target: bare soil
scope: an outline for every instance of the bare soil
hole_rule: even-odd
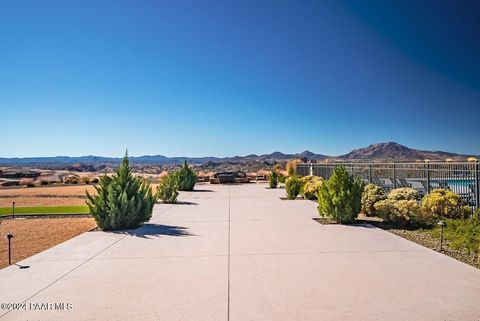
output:
[[[79,185],[73,186],[69,185],[65,186],[60,185],[56,186],[51,186],[11,188],[4,188],[0,189],[0,207],[12,206],[14,200],[17,207],[28,206],[79,206],[85,205],[85,191],[87,190],[92,193],[96,192],[93,185]]]
[[[64,217],[62,218],[39,218],[17,219],[0,219],[0,269],[8,266],[8,243],[5,237],[9,233],[13,234],[12,245],[12,263],[17,262],[47,249],[85,232],[93,229],[97,226],[93,218],[88,218]]]
[[[93,185],[47,185],[38,187],[0,188],[0,207],[8,207],[12,206],[12,202],[15,202],[15,206],[20,207],[43,206],[82,206],[86,205],[85,200],[86,196],[85,192],[87,191],[92,194],[96,193]],[[155,194],[158,184],[151,184],[152,192]]]

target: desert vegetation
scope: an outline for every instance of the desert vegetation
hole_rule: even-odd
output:
[[[92,196],[87,190],[87,203],[91,214],[95,219],[99,227],[104,230],[111,230],[135,228],[147,221],[151,218],[153,207],[156,201],[156,197],[152,193],[151,188],[147,182],[141,178],[133,176],[129,164],[128,157],[126,154],[121,165],[112,176],[101,176],[99,185],[95,186],[96,194]]]
[[[460,196],[450,191],[443,189],[434,189],[431,193],[425,196],[422,200],[421,206],[423,211],[430,212],[439,218],[464,218],[470,214],[470,208],[464,205]]]
[[[269,176],[269,187],[273,189],[277,188],[278,184],[278,171],[276,169],[272,169]]]
[[[289,177],[288,177],[285,184],[285,188],[287,197],[287,199],[292,200],[296,199],[299,194],[300,194],[302,187],[302,179],[296,176],[291,176]]]
[[[313,200],[317,200],[319,191],[323,182],[323,178],[318,176],[314,176],[310,175],[311,176],[305,176],[301,178],[302,182],[301,196],[305,199]]]
[[[450,247],[458,251],[463,251],[472,258],[474,264],[478,264],[478,258],[480,251],[480,223],[479,218],[480,210],[472,217],[457,219],[446,219],[444,237]],[[441,232],[440,228],[436,227],[431,233],[439,238]]]
[[[327,218],[339,223],[353,223],[360,211],[361,205],[361,198],[363,187],[363,183],[358,179],[350,175],[344,167],[336,167],[333,172],[332,176],[326,181],[321,184],[318,194],[318,209],[320,216]]]
[[[157,198],[165,203],[177,203],[177,198],[179,194],[178,179],[176,173],[172,172],[162,178],[157,188]]]
[[[383,189],[378,186],[374,184],[367,184],[364,188],[362,194],[362,201],[361,199],[362,209],[363,213],[369,216],[375,216],[376,214],[375,204],[380,201],[384,200],[387,198],[386,194]]]
[[[446,254],[472,265],[479,267],[478,256],[480,252],[480,223],[479,219],[480,209],[473,213],[470,207],[463,202],[460,196],[448,190],[442,189],[435,189],[420,199],[417,191],[410,188],[403,188],[393,189],[387,194],[379,187],[369,183],[363,190],[362,199],[362,213],[368,216],[381,218],[380,222],[372,221],[368,222],[389,230],[396,234],[433,249],[439,250],[441,234],[441,227],[437,223],[441,221],[444,226],[444,236],[445,242],[443,250]]]
[[[195,172],[189,167],[186,160],[185,160],[183,166],[175,173],[178,185],[178,189],[181,191],[192,191],[197,181],[197,176]]]

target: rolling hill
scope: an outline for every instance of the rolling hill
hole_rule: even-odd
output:
[[[300,153],[292,154],[287,154],[277,151],[269,154],[226,157],[222,158],[216,157],[169,157],[161,155],[147,155],[135,157],[130,157],[130,162],[138,164],[177,164],[183,162],[185,159],[192,163],[199,164],[229,162],[247,162],[245,161],[269,162],[282,161],[299,158],[307,160],[322,160],[326,159],[352,161],[415,161],[428,159],[431,160],[444,160],[448,159],[459,160],[466,160],[470,155],[464,155],[441,151],[428,151],[413,149],[394,142],[372,144],[367,147],[356,149],[346,154],[338,156],[328,156],[314,153],[308,150]],[[116,164],[120,162],[121,158],[104,157],[92,156],[71,157],[69,156],[45,157],[9,158],[0,158],[0,165],[26,166],[37,165],[44,165],[48,166],[74,164]]]

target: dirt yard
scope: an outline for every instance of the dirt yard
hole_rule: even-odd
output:
[[[0,219],[0,269],[8,266],[8,243],[6,237],[7,233],[11,233],[15,236],[12,240],[12,261],[17,262],[65,241],[85,232],[96,228],[96,224],[93,218],[84,217],[80,218],[67,218],[40,218],[18,219]]]
[[[85,205],[85,191],[88,190],[91,194],[95,193],[94,185],[56,185],[51,186],[11,188],[0,188],[0,207],[11,207],[14,200],[17,207],[42,206],[81,206]],[[151,184],[152,191],[155,193],[157,188],[157,184]]]
[[[85,191],[87,190],[91,193],[95,192],[93,185],[63,186],[55,186],[12,188],[6,188],[0,189],[0,207],[12,206],[12,202],[15,201],[17,207],[28,206],[66,206],[85,205]]]

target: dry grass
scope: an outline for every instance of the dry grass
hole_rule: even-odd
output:
[[[17,262],[65,241],[85,232],[95,228],[96,224],[93,218],[87,218],[40,218],[18,219],[0,219],[0,268],[5,268],[8,264],[8,244],[5,238],[6,234],[10,232],[14,235],[12,242],[12,261]]]
[[[94,185],[80,185],[76,186],[66,185],[58,185],[56,186],[45,186],[26,188],[28,187],[16,188],[0,188],[0,207],[7,207],[12,206],[12,202],[15,201],[17,207],[50,206],[85,206],[85,191],[87,190],[91,193],[95,193]],[[152,190],[155,193],[158,184],[151,184]]]
[[[0,189],[0,207],[4,207],[11,206],[13,201],[15,201],[17,207],[28,206],[80,206],[85,205],[85,191],[94,192],[94,187],[91,185],[67,186],[63,186],[47,186],[27,188],[10,188]]]

